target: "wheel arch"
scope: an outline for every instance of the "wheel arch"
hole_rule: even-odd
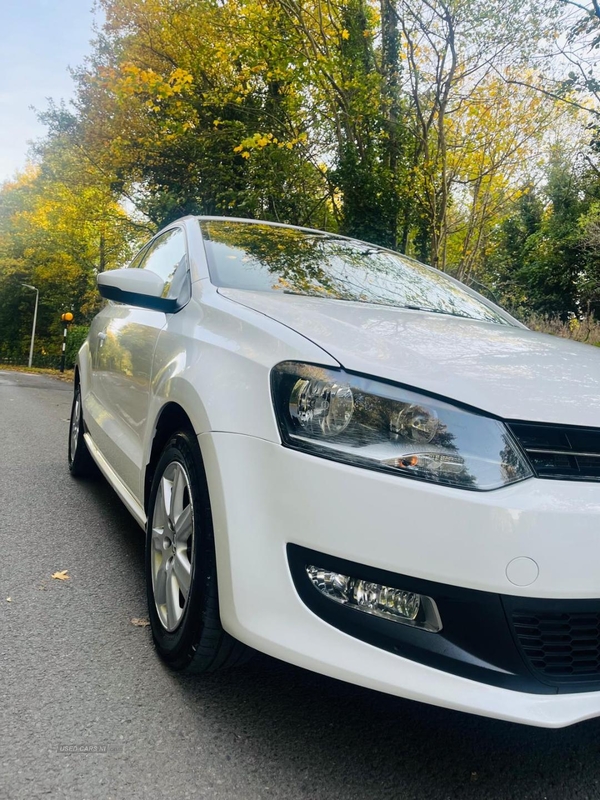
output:
[[[143,485],[143,496],[144,508],[147,512],[152,483],[157,462],[170,436],[177,430],[188,429],[195,435],[194,426],[190,417],[183,407],[175,401],[168,401],[161,409],[154,426],[150,450],[145,469]]]

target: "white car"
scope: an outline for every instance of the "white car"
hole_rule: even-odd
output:
[[[74,476],[85,476],[98,467],[146,533],[148,608],[158,654],[174,669],[202,672],[238,663],[255,649],[317,672],[391,694],[501,719],[553,728],[600,715],[600,352],[592,347],[532,332],[495,305],[440,272],[380,247],[322,232],[262,222],[191,216],[167,226],[141,250],[129,267],[99,274],[99,290],[110,301],[94,320],[77,360],[68,460]]]

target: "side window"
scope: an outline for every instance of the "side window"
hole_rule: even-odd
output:
[[[126,265],[129,268],[139,268],[141,263],[147,252],[149,246],[145,245],[135,256],[130,263]]]
[[[163,297],[177,297],[183,285],[187,271],[187,257],[184,232],[180,229],[175,228],[159,236],[144,253],[144,258],[140,261],[136,258],[131,265],[152,271],[161,277],[165,283]]]

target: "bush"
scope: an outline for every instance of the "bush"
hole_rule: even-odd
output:
[[[79,350],[86,338],[90,327],[86,325],[71,325],[68,331],[66,350],[66,368],[72,368],[75,362],[76,357]]]
[[[600,347],[600,323],[592,315],[579,319],[574,317],[564,322],[560,317],[554,317],[532,314],[522,321],[532,330],[575,340]]]

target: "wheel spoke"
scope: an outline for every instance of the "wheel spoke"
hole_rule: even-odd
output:
[[[168,568],[169,564],[168,558],[164,557],[163,558],[155,577],[154,584],[154,594],[156,605],[164,605],[167,601],[167,585],[169,574]]]
[[[152,530],[151,540],[153,552],[154,551],[157,553],[163,553],[164,533],[164,527],[154,527]]]
[[[166,593],[167,619],[168,627],[171,629],[175,627],[182,613],[182,610],[179,605],[179,587],[174,577],[172,562],[168,562],[167,572]]]
[[[161,481],[156,504],[155,513],[155,517],[158,511],[158,518],[156,521],[160,523],[164,526],[167,523],[169,510],[171,504],[172,482],[164,476]]]
[[[173,525],[182,512],[183,508],[183,497],[186,486],[185,476],[181,467],[177,464],[175,468],[172,485],[169,508],[170,519]]]
[[[178,551],[175,555],[173,563],[173,571],[185,600],[188,597],[191,580],[191,565],[185,551]]]
[[[186,543],[193,532],[192,515],[192,509],[191,505],[188,505],[175,520],[175,537],[177,542],[181,544]]]

